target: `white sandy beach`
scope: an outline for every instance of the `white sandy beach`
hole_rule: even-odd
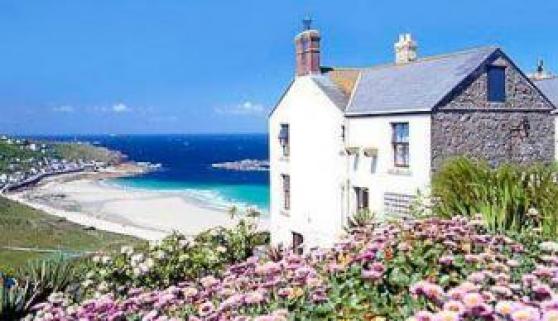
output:
[[[236,224],[226,212],[202,206],[189,199],[173,193],[132,190],[107,184],[102,181],[99,175],[76,175],[72,176],[50,178],[30,190],[6,195],[6,197],[44,211],[52,215],[64,217],[70,221],[89,227],[138,237],[149,240],[161,239],[173,231],[177,231],[189,235],[193,235],[211,227],[222,226],[230,226]],[[266,218],[260,218],[260,224],[263,229],[267,226]]]

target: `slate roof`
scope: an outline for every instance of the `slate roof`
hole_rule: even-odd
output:
[[[340,110],[344,111],[348,104],[349,100],[349,95],[345,94],[339,86],[334,82],[333,82],[331,78],[327,76],[319,75],[321,76],[315,76],[311,78],[317,85],[325,94]]]
[[[391,64],[362,69],[346,110],[346,115],[364,115],[392,113],[430,111],[448,94],[498,49],[497,47],[482,47],[444,55],[423,58],[407,64]]]
[[[558,106],[558,77],[552,77],[554,78],[543,79],[534,81],[535,84],[542,92],[551,102],[554,106]]]

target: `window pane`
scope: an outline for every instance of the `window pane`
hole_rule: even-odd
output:
[[[408,123],[395,123],[397,124],[393,124],[394,136],[394,142],[408,142],[409,136],[409,127]]]
[[[505,69],[500,67],[489,67],[488,72],[488,100],[494,102],[504,102],[506,94],[505,91]]]

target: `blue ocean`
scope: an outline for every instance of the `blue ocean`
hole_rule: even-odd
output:
[[[254,207],[264,213],[268,213],[269,203],[269,173],[265,171],[238,171],[214,168],[210,165],[217,163],[247,159],[268,160],[268,140],[266,134],[212,134],[210,135],[121,135],[62,137],[49,137],[49,139],[71,141],[84,141],[120,151],[128,156],[130,160],[162,165],[158,169],[140,176],[114,179],[106,183],[128,188],[175,193],[179,193],[205,206],[226,209],[234,205],[240,208]]]

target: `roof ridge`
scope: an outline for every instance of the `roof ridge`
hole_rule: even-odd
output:
[[[558,76],[556,75],[552,75],[550,76],[545,78],[537,79],[530,79],[534,82],[541,82],[549,80],[554,80],[558,78]]]
[[[328,67],[334,70],[348,70],[363,71],[373,69],[392,67],[401,66],[409,66],[417,63],[434,60],[448,58],[469,53],[475,51],[479,51],[483,49],[490,49],[495,50],[501,48],[496,45],[486,45],[484,46],[479,46],[463,49],[456,51],[447,53],[439,54],[423,57],[411,62],[402,64],[397,64],[393,62],[387,63],[381,63],[376,65],[363,67]]]

